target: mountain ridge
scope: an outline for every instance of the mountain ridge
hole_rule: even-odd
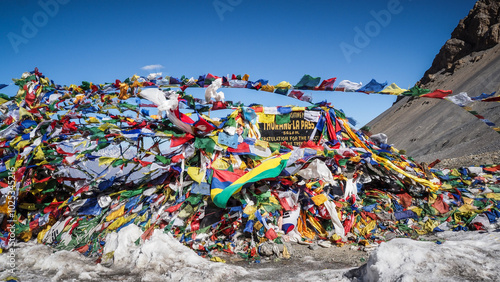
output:
[[[443,160],[444,165],[455,166],[500,162],[500,134],[471,114],[458,106],[446,100],[424,98],[402,97],[393,106],[367,124],[373,133],[386,133],[390,142],[400,149],[405,149],[409,155],[422,162],[431,162],[437,159]],[[471,97],[485,93],[500,92],[500,36],[500,1],[479,0],[451,34],[451,38],[444,45],[434,59],[432,64],[417,84],[422,88],[454,90],[452,96],[465,91]],[[476,102],[468,106],[498,126],[500,123],[500,104],[496,102]]]

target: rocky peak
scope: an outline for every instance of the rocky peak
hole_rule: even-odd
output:
[[[451,35],[451,39],[448,40],[436,56],[430,69],[426,71],[419,84],[424,85],[432,81],[436,73],[452,73],[463,63],[459,60],[472,53],[488,49],[496,45],[500,42],[500,0],[478,0],[467,16],[461,20]]]

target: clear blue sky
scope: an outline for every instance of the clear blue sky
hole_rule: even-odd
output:
[[[272,85],[284,80],[296,84],[304,74],[326,78],[337,77],[337,82],[346,79],[365,84],[373,78],[380,82],[394,82],[403,88],[414,85],[422,76],[461,18],[465,17],[474,4],[473,0],[452,0],[432,1],[428,0],[372,1],[259,1],[237,0],[197,1],[139,1],[18,0],[0,2],[0,46],[1,54],[0,83],[9,83],[26,71],[31,71],[35,67],[59,84],[78,84],[83,80],[100,83],[123,79],[134,74],[146,75],[150,72],[140,69],[146,65],[159,64],[164,75],[196,77],[201,74],[211,73],[217,75],[249,73],[250,80],[269,79]],[[363,125],[389,107],[395,100],[393,96],[330,92],[305,91],[317,101],[326,99]],[[299,101],[272,94],[260,93],[251,90],[223,89],[228,99],[262,103],[270,105],[299,104]],[[340,46],[350,46],[355,52],[347,56]],[[10,95],[15,92],[15,87],[11,86],[0,91]],[[370,41],[364,41],[356,30],[361,30]],[[372,12],[385,16],[378,22]]]

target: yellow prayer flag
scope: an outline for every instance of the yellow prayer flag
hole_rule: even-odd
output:
[[[411,207],[409,207],[409,209],[416,213],[420,218],[423,209],[415,206]]]
[[[299,218],[297,225],[297,230],[303,237],[311,239],[311,240],[315,238],[315,234],[311,229],[307,227],[306,218],[306,216],[305,212],[301,211],[301,215]]]
[[[376,226],[376,220],[371,220],[370,222],[365,225],[365,227],[361,228],[360,231],[360,235],[363,236],[370,234],[370,233]]]
[[[106,221],[108,222],[113,220],[117,218],[122,216],[125,212],[125,205],[123,204],[122,203],[121,207],[116,210],[112,212],[106,217]]]
[[[89,117],[89,119],[85,121],[88,123],[99,123],[99,119],[98,119],[95,117]]]
[[[210,260],[210,261],[214,262],[218,262],[225,263],[227,262],[223,259],[219,257],[215,256],[213,256]]]
[[[137,214],[132,214],[126,217],[121,217],[117,219],[106,228],[109,230],[114,230],[118,228],[124,224],[130,221],[136,217],[137,217]]]
[[[408,90],[405,89],[402,89],[394,83],[391,84],[383,89],[380,93],[387,94],[395,95],[399,95],[404,92]]]
[[[42,84],[47,86],[48,84],[49,86],[49,79],[47,78],[39,77],[39,79]]]
[[[466,212],[470,212],[477,211],[477,208],[476,207],[469,204],[465,204],[461,206],[458,209],[458,211],[465,213]]]
[[[312,202],[313,201],[315,205],[319,206],[321,205],[328,200],[327,196],[324,194],[321,194],[311,197]]]
[[[443,183],[441,187],[443,188],[441,189],[448,190],[453,189],[453,186],[448,183]]]
[[[76,95],[75,100],[73,102],[74,104],[78,104],[84,100],[85,96],[86,95],[80,94],[78,95]]]
[[[45,156],[41,148],[41,146],[37,146],[34,158],[36,160],[44,160],[45,158]]]
[[[261,123],[274,123],[275,119],[275,115],[273,114],[266,114],[259,112],[258,114],[257,112],[258,118],[258,122]]]
[[[284,88],[288,89],[292,88],[292,86],[289,82],[283,81],[274,86],[277,88]]]
[[[487,193],[484,195],[488,198],[493,199],[498,201],[499,199],[500,201],[500,193]]]
[[[109,123],[105,123],[101,124],[98,128],[99,130],[104,131],[108,130],[109,129],[115,129],[121,131],[120,127],[117,126],[117,125]]]
[[[474,201],[472,198],[464,197],[462,197],[462,198],[464,202],[464,204],[472,205]]]
[[[192,179],[198,183],[201,183],[203,180],[205,175],[204,173],[200,173],[201,169],[198,167],[188,167],[187,172],[188,174]]]
[[[99,160],[99,166],[105,165],[109,165],[114,161],[117,159],[113,157],[100,157]]]
[[[216,126],[218,126],[223,122],[215,120],[212,119],[208,116],[204,114],[200,115],[206,120],[210,122],[211,123],[212,123]]]
[[[254,144],[255,146],[259,147],[264,148],[264,149],[269,147],[269,143],[266,141],[261,140],[257,139],[256,140]]]
[[[430,219],[426,221],[424,225],[424,228],[428,233],[433,232],[434,228],[437,228],[435,227],[439,226],[439,221],[435,221]]]
[[[47,225],[46,228],[39,232],[37,236],[37,241],[40,245],[42,242],[43,238],[44,238],[46,233],[49,231],[52,226],[51,225]]]
[[[39,87],[36,91],[35,93],[37,97],[38,96],[42,93],[43,87]]]
[[[274,92],[274,86],[267,84],[265,85],[263,85],[260,90],[263,91],[270,92]]]
[[[227,170],[229,167],[230,166],[228,162],[222,158],[218,158],[211,164],[212,168],[220,170]]]
[[[19,107],[19,118],[21,119],[25,116],[27,116],[31,118],[31,119],[35,119],[34,118],[31,113],[30,113],[23,107]]]
[[[316,217],[314,217],[308,214],[307,216],[307,220],[315,229],[318,234],[323,237],[327,237],[328,235],[327,231],[326,231]]]
[[[253,220],[255,217],[255,213],[257,209],[255,206],[251,205],[247,205],[244,209],[243,212],[249,216],[249,220]]]
[[[14,148],[15,148],[19,151],[21,151],[21,149],[29,145],[32,142],[29,140],[26,140],[18,142]]]

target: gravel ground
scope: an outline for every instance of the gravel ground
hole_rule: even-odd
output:
[[[481,154],[465,156],[456,158],[444,159],[434,167],[436,168],[456,168],[474,166],[486,165],[491,164],[500,164],[500,150],[495,152],[485,153]],[[417,160],[420,158],[414,158]]]
[[[258,262],[246,261],[236,256],[223,256],[227,263],[243,267],[250,273],[242,277],[235,277],[235,281],[319,281],[342,280],[347,279],[342,275],[365,264],[368,259],[370,253],[359,249],[357,246],[345,245],[341,247],[333,246],[326,248],[321,247],[315,244],[311,245],[302,245],[295,243],[291,243],[288,248],[292,256],[288,259],[278,258],[275,256],[264,257]]]

